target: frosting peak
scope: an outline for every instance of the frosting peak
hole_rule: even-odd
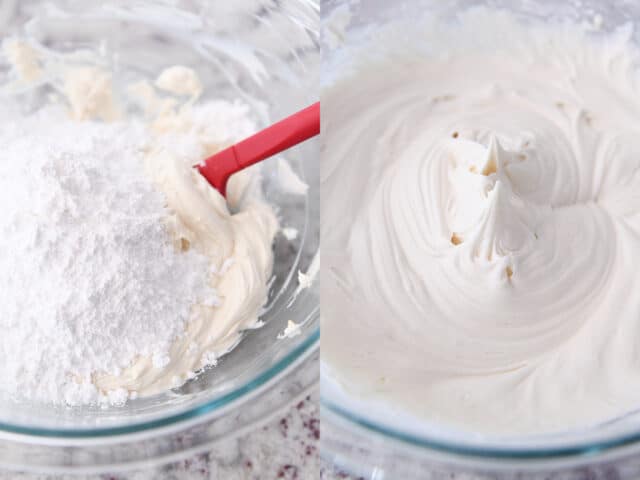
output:
[[[506,166],[515,162],[525,161],[520,153],[507,151],[501,146],[496,134],[491,134],[489,143],[486,147],[480,143],[464,139],[452,139],[449,179],[451,188],[448,201],[449,205],[447,223],[451,232],[451,243],[473,257],[490,262],[497,261],[501,263],[508,278],[514,274],[514,257],[533,247],[537,236],[536,229],[540,221],[540,207],[519,196],[514,190],[513,183]]]

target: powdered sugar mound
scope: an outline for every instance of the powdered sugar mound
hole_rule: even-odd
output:
[[[210,265],[207,258],[193,251],[179,252],[164,225],[167,214],[163,196],[155,190],[143,173],[143,156],[148,137],[144,125],[134,122],[105,124],[92,122],[74,123],[61,111],[49,108],[34,115],[0,124],[0,325],[0,391],[29,400],[74,404],[95,402],[105,398],[119,404],[126,399],[126,392],[99,392],[91,383],[91,375],[98,373],[117,374],[139,356],[155,358],[156,367],[166,357],[173,340],[181,334],[195,304],[217,304],[216,292],[209,286]]]

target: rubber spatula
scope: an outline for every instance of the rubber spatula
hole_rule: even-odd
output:
[[[199,171],[213,187],[217,189],[225,197],[228,178],[235,173],[256,163],[294,146],[320,133],[320,106],[318,102],[298,112],[219,152],[206,159],[196,167]]]

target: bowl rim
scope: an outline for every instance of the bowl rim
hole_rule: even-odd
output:
[[[419,449],[423,451],[478,460],[529,461],[552,460],[566,460],[587,457],[599,457],[625,447],[638,446],[640,442],[640,430],[610,436],[600,440],[591,440],[567,442],[566,445],[549,447],[543,445],[539,447],[527,446],[496,446],[488,444],[481,446],[463,442],[456,442],[442,439],[435,435],[410,433],[367,417],[339,405],[328,398],[325,389],[321,388],[320,401],[321,411],[329,412],[331,415],[321,415],[324,421],[330,421],[329,417],[333,415],[350,427],[354,427],[364,431],[367,435],[375,435],[398,444]],[[320,381],[322,386],[324,373]],[[597,428],[597,424],[591,428]]]
[[[303,359],[315,350],[320,340],[320,328],[317,324],[305,339],[289,351],[280,359],[267,369],[254,375],[250,380],[222,395],[191,407],[186,410],[164,417],[110,427],[64,428],[42,428],[13,424],[6,422],[0,422],[0,435],[7,434],[30,438],[36,437],[61,440],[76,439],[105,439],[109,437],[120,437],[124,435],[141,434],[171,428],[186,427],[190,421],[205,419],[216,413],[245,399],[249,394],[257,392],[275,378],[284,373],[299,360]],[[318,304],[310,314],[307,321],[318,323],[319,308]]]

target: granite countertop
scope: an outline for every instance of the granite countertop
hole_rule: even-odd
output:
[[[322,480],[367,480],[362,477],[356,477],[352,476],[345,472],[337,469],[333,466],[324,461],[321,461],[320,474],[319,478]]]
[[[0,470],[0,480],[176,480],[260,480],[264,479],[305,480],[319,479],[320,466],[319,453],[320,426],[318,402],[319,395],[317,389],[311,395],[293,405],[282,415],[268,424],[244,436],[202,454],[171,464],[142,471],[134,471],[127,473],[91,475],[87,476],[67,475],[43,475],[9,472]]]

